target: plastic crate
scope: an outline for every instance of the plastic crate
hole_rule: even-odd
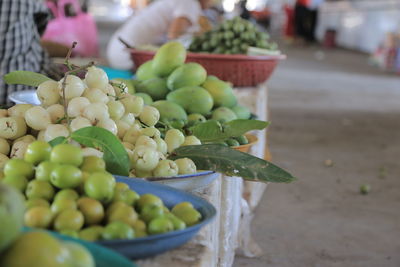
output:
[[[230,82],[236,87],[242,87],[255,86],[268,80],[270,77],[279,61],[286,58],[286,55],[270,56],[258,56],[236,55],[215,54],[197,53],[188,53],[187,55],[186,62],[195,62],[201,64],[206,70],[208,74],[217,76],[219,79]],[[154,51],[147,51],[131,49],[131,57],[136,67],[137,67],[147,61],[152,59],[155,53]]]

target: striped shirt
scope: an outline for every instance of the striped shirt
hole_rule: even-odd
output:
[[[10,104],[7,97],[11,92],[22,90],[31,89],[30,87],[21,85],[6,85],[1,77],[9,72],[17,70],[23,70],[43,73],[44,74],[50,74],[50,60],[47,54],[43,49],[40,43],[40,36],[43,32],[49,18],[49,14],[47,8],[42,0],[0,0],[0,105]]]

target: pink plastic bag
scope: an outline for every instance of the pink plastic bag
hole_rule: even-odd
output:
[[[54,42],[69,46],[75,41],[78,42],[73,54],[84,57],[94,57],[98,56],[98,40],[96,24],[92,16],[82,11],[78,0],[59,0],[57,6],[53,2],[47,1],[47,5],[54,14],[55,18],[49,22],[45,31],[42,37],[43,40],[51,41]],[[71,4],[76,12],[76,16],[68,17],[65,14],[64,8],[66,4]]]

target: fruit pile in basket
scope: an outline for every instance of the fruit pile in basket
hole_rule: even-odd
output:
[[[69,144],[56,145],[53,149],[46,141],[33,141],[28,147],[23,159],[11,159],[4,165],[4,176],[1,183],[11,186],[19,190],[26,198],[26,211],[24,217],[25,226],[35,228],[52,229],[62,234],[84,239],[89,241],[119,239],[130,239],[143,236],[163,233],[175,230],[180,230],[197,223],[201,218],[201,214],[188,202],[178,204],[169,210],[157,196],[150,194],[140,196],[127,185],[116,181],[114,177],[105,170],[105,161],[97,156],[84,156],[81,149]]]
[[[226,20],[219,26],[199,36],[194,37],[190,46],[189,50],[193,52],[203,52],[219,54],[247,54],[249,47],[255,47],[272,51],[277,50],[277,44],[271,41],[270,40],[268,33],[257,30],[256,26],[252,23],[239,17],[236,17],[230,20]]]
[[[153,60],[148,61],[139,67],[136,73],[136,79],[131,81],[127,80],[122,80],[131,86],[136,91],[135,95],[141,96],[147,104],[157,108],[160,113],[160,123],[155,126],[161,129],[165,126],[180,129],[186,133],[191,133],[205,143],[213,143],[212,140],[203,139],[196,135],[197,131],[193,131],[193,127],[202,127],[200,124],[210,121],[214,121],[222,129],[225,124],[238,119],[243,123],[248,123],[252,115],[248,108],[239,104],[237,99],[230,84],[221,80],[214,76],[208,75],[204,67],[197,63],[184,63],[186,56],[186,52],[184,48],[180,43],[174,42],[170,42],[160,48],[157,52]],[[220,140],[216,143],[232,146],[237,146],[249,143],[243,132]],[[252,130],[251,126],[248,130]]]

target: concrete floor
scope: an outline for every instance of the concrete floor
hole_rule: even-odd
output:
[[[348,267],[357,266],[363,267],[400,266],[400,102],[400,76],[385,74],[367,65],[367,56],[343,50],[325,51],[323,55],[316,47],[284,48],[289,58],[279,66],[269,84],[270,94],[269,104],[272,124],[269,129],[270,146],[274,162],[292,172],[299,180],[291,184],[270,184],[257,209],[253,225],[253,235],[265,253],[259,258],[250,259],[237,257],[234,266],[239,267],[277,266],[281,267],[342,266]],[[369,195],[361,195],[358,190],[362,184],[369,184],[371,188]],[[332,160],[333,166],[327,166],[325,160]]]

